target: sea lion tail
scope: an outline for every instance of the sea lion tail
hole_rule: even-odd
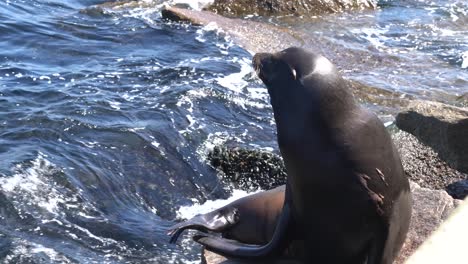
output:
[[[207,234],[193,236],[193,239],[197,242],[203,245],[212,251],[227,256],[251,258],[264,258],[283,252],[279,249],[285,245],[285,240],[287,229],[292,217],[291,214],[291,210],[288,204],[284,204],[283,209],[275,229],[272,239],[266,245],[256,245],[240,243],[234,240],[211,236]]]

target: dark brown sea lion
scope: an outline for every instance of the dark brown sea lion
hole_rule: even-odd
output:
[[[172,227],[168,233],[171,237],[170,243],[175,243],[181,233],[186,229],[196,229],[202,231],[211,231],[223,233],[223,237],[250,244],[265,244],[272,238],[276,225],[277,219],[281,213],[282,208],[284,201],[285,186],[281,186],[270,190],[250,195],[237,200],[223,207],[208,213],[198,215],[186,221],[180,223]]]
[[[193,238],[211,250],[229,256],[253,258],[267,258],[281,253],[291,239],[289,231],[293,228],[298,229],[304,240],[305,255],[300,257],[306,263],[392,263],[404,242],[411,216],[411,199],[408,181],[402,167],[399,155],[386,129],[376,115],[358,105],[353,97],[348,84],[342,78],[333,64],[324,57],[299,48],[290,48],[274,54],[256,54],[253,59],[254,66],[259,76],[268,88],[277,128],[278,143],[288,172],[284,205],[273,236],[269,242],[259,246],[247,244],[208,235],[198,235]]]

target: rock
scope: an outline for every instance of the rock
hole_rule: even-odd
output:
[[[468,195],[468,180],[460,180],[462,181],[455,182],[448,185],[447,188],[446,187],[448,193],[453,197],[459,199],[463,199],[467,197]]]
[[[410,182],[410,185],[412,193],[413,204],[412,217],[407,237],[399,256],[395,262],[398,263],[404,263],[405,259],[409,257],[440,225],[461,202],[462,201],[454,199],[444,191],[440,190],[433,190],[420,187],[417,183]]]
[[[466,219],[468,219],[468,198],[460,205],[457,208],[445,222],[433,233],[429,239],[424,242],[422,246],[418,248],[416,252],[406,261],[406,264],[446,263],[455,263],[466,262],[466,239],[468,236],[468,225],[466,225]]]
[[[468,92],[465,92],[467,93],[462,94],[458,96],[457,96],[456,100],[457,106],[464,107],[468,107]]]
[[[468,174],[460,172],[452,168],[443,160],[439,156],[433,149],[423,144],[415,136],[400,130],[391,134],[395,145],[399,151],[404,169],[410,180],[418,184],[422,187],[433,189],[444,189],[455,198],[459,199],[463,199],[468,191],[468,188],[463,190],[463,185],[451,185],[468,178]]]
[[[283,50],[291,46],[303,46],[304,41],[300,35],[296,36],[289,30],[285,28],[277,27],[268,24],[245,20],[232,18],[227,18],[208,11],[198,11],[174,7],[166,7],[161,12],[163,18],[179,22],[189,22],[195,25],[207,25],[211,23],[215,23],[219,29],[225,32],[239,45],[252,53]],[[268,39],[262,36],[275,36],[275,38],[268,37]]]
[[[319,15],[325,13],[331,13],[340,12],[353,9],[375,9],[377,6],[377,1],[373,0],[332,0],[328,1],[312,0],[280,1],[282,0],[214,0],[216,1],[205,9],[226,16],[243,16],[253,14],[264,15],[269,16],[273,15],[277,16],[292,15]]]
[[[141,8],[153,8],[157,5],[153,1],[139,0],[123,0],[121,1],[111,1],[98,4],[90,6],[79,11],[81,12],[79,13],[91,15],[100,14],[106,14],[109,10],[118,11],[128,10],[132,9]]]
[[[203,249],[202,254],[202,259],[201,263],[204,264],[208,264],[223,263],[223,261],[227,261],[227,258],[221,255],[215,253],[206,249]]]
[[[408,109],[400,113],[396,117],[396,123],[399,128],[416,136],[422,142],[429,146],[437,152],[441,158],[448,162],[452,167],[468,174],[468,109],[451,106],[435,102],[417,100],[412,102],[408,105]]]

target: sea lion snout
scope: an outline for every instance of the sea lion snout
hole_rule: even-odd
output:
[[[281,80],[294,81],[296,80],[296,70],[289,65],[286,61],[282,60],[280,54],[276,53],[275,54],[267,53],[256,53],[253,58],[252,63],[255,70],[260,79],[266,84],[270,84],[277,83]]]
[[[272,54],[266,53],[259,53],[255,54],[252,60],[253,67],[256,71],[257,75],[261,80],[265,82],[265,81],[272,82],[271,78],[272,74],[271,72],[272,66]]]

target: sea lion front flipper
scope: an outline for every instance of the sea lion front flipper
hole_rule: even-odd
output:
[[[195,241],[205,246],[210,250],[214,252],[229,256],[237,257],[260,258],[271,256],[282,252],[282,248],[287,244],[286,237],[288,227],[292,218],[290,206],[286,203],[285,203],[274,232],[272,239],[266,245],[255,245],[242,243],[232,240],[219,237],[215,237],[208,235],[197,235],[193,237]]]
[[[221,232],[226,229],[236,224],[239,220],[238,209],[234,207],[228,207],[205,214],[197,215],[190,219],[186,221],[177,224],[171,227],[167,233],[167,235],[171,236],[170,243],[175,243],[182,232],[187,229],[193,229],[201,231],[208,231]]]

